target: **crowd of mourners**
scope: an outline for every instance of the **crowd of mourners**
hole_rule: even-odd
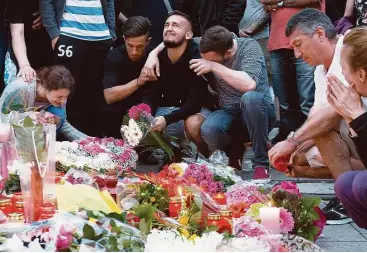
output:
[[[324,209],[330,224],[342,224],[352,220],[362,228],[367,228],[367,159],[367,74],[367,2],[360,0],[2,0],[0,4],[0,83],[1,89],[0,108],[2,113],[33,108],[50,112],[61,118],[57,130],[59,139],[74,140],[89,136],[121,138],[120,130],[123,117],[132,106],[143,102],[151,106],[154,117],[153,130],[162,132],[165,138],[175,138],[186,155],[195,144],[200,155],[207,157],[217,150],[223,150],[229,158],[231,166],[241,170],[245,149],[251,145],[255,155],[251,158],[253,173],[251,181],[261,183],[270,182],[270,169],[280,160],[287,161],[289,176],[298,177],[334,178],[336,198],[332,199]],[[140,158],[147,164],[157,163],[154,156],[148,152]],[[269,141],[269,132],[278,128],[278,134]]]

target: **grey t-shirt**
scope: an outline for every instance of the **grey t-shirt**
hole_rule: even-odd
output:
[[[236,38],[238,46],[236,54],[230,59],[226,61],[223,65],[233,70],[246,72],[256,83],[256,88],[255,90],[263,95],[266,101],[273,104],[271,97],[268,82],[268,77],[263,53],[260,46],[255,40],[248,38]],[[231,113],[236,114],[240,112],[240,102],[243,92],[234,88],[218,76],[214,74],[216,81],[216,88],[218,95],[220,108],[225,110]]]
[[[265,12],[263,4],[261,4],[259,0],[247,0],[247,3],[243,18],[242,19],[239,24],[239,29],[245,29],[249,27],[263,12]],[[252,38],[256,40],[260,39],[269,38],[269,24],[267,24],[262,30],[251,36]]]

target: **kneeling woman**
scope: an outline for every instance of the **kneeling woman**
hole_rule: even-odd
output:
[[[366,169],[367,167],[367,112],[366,108],[367,102],[367,27],[353,29],[344,39],[344,44],[341,53],[341,58],[340,62],[342,67],[344,75],[351,87],[346,87],[338,80],[334,77],[329,77],[328,90],[328,101],[333,107],[349,124],[350,128],[350,132],[356,146],[359,155]],[[342,174],[337,180],[335,184],[335,191],[337,196],[340,200],[347,210],[349,215],[358,226],[362,228],[367,228],[367,170],[361,171],[352,171]]]
[[[74,84],[74,80],[70,72],[65,67],[56,65],[48,68],[44,68],[40,70],[35,81],[29,84],[20,79],[18,79],[9,84],[4,91],[0,99],[0,104],[1,112],[5,114],[13,110],[16,111],[22,112],[34,110],[45,110],[59,117],[60,121],[57,127],[57,133],[62,133],[65,138],[71,141],[88,137],[76,129],[66,120],[66,112],[65,108],[67,99],[73,88]]]

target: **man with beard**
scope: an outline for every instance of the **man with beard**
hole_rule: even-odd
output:
[[[210,112],[205,109],[201,110],[203,98],[207,96],[207,85],[205,79],[201,76],[197,76],[190,68],[189,63],[192,58],[200,58],[198,45],[192,41],[192,25],[187,15],[178,11],[174,11],[169,16],[164,26],[163,37],[165,47],[158,55],[160,67],[160,75],[157,81],[144,84],[149,89],[143,101],[151,105],[156,117],[153,130],[164,131],[165,137],[173,137],[177,139],[181,142],[188,138],[195,142],[200,149],[201,144],[200,141],[200,127],[205,118]]]

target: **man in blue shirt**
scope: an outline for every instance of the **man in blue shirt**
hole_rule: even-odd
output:
[[[103,89],[102,85],[103,73],[103,65],[105,56],[113,45],[113,41],[116,37],[115,30],[115,21],[114,0],[40,0],[40,7],[43,23],[52,41],[55,56],[54,63],[66,66],[71,72],[76,80],[76,86],[73,95],[69,100],[67,104],[68,120],[76,127],[87,134],[93,136],[101,136],[101,106],[103,102]]]

